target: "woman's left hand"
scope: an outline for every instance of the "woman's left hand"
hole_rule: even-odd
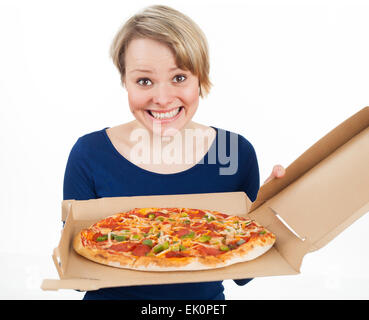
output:
[[[284,177],[285,173],[285,170],[283,166],[281,165],[275,165],[273,168],[272,172],[269,177],[265,180],[264,184],[268,183],[270,181],[275,178],[280,178]]]

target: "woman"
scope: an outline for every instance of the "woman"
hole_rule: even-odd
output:
[[[206,39],[199,27],[189,18],[181,13],[166,6],[156,5],[147,8],[135,15],[126,22],[117,34],[111,46],[112,58],[121,75],[121,80],[128,93],[129,107],[136,120],[110,128],[106,128],[87,134],[79,138],[71,150],[66,169],[64,181],[64,199],[82,200],[104,197],[222,192],[244,191],[253,202],[256,198],[259,187],[259,170],[255,151],[250,142],[240,135],[221,129],[196,123],[192,119],[197,109],[200,97],[206,96],[210,89],[208,51]],[[85,299],[224,299],[222,281],[210,282],[109,288],[86,292]],[[275,166],[269,180],[284,174],[283,166]],[[247,283],[250,279],[234,280],[240,285]],[[194,137],[197,143],[192,143]]]

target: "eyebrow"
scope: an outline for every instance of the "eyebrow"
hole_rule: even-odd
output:
[[[128,72],[131,72],[129,73],[136,72],[140,72],[153,73],[153,71],[145,69],[134,69]],[[174,68],[169,69],[169,71],[180,70],[180,68],[176,67],[172,67]]]

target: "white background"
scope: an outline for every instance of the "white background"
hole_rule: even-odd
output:
[[[129,16],[144,7],[153,4],[167,4],[190,16],[205,32],[210,48],[211,79],[214,85],[208,98],[201,100],[198,111],[193,120],[202,124],[211,125],[242,134],[254,145],[258,157],[262,182],[268,177],[275,163],[286,167],[315,142],[343,121],[369,104],[369,6],[363,1],[203,1],[97,1],[87,0],[39,1],[1,0],[0,5],[0,223],[0,299],[81,299],[83,294],[72,290],[42,291],[40,287],[43,278],[58,278],[51,257],[52,249],[57,246],[61,231],[60,212],[63,177],[68,154],[78,137],[86,133],[133,120],[128,106],[126,90],[121,87],[118,73],[109,57],[109,47],[114,35]],[[230,280],[224,282],[226,298],[234,299],[369,299],[369,260],[367,235],[369,228],[369,215],[366,214],[319,251],[307,255],[304,259],[300,275],[259,278],[240,288]]]

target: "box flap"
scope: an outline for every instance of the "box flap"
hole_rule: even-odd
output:
[[[313,245],[312,249],[317,249],[324,245],[350,224],[366,212],[365,209],[369,201],[369,172],[368,168],[369,158],[369,107],[366,107],[345,121],[317,142],[286,169],[285,178],[273,180],[261,188],[257,199],[253,204],[250,211],[254,211],[258,207],[264,204],[276,211],[301,238],[307,238]]]
[[[87,279],[77,279],[73,278],[71,279],[65,279],[61,280],[55,279],[45,279],[42,281],[41,288],[43,290],[50,290],[69,289],[73,289],[81,291],[88,291],[97,290],[101,288],[113,287],[116,286],[116,281],[107,281]]]
[[[327,157],[342,145],[348,141],[353,137],[369,126],[369,106],[367,106],[346,120],[327,134],[312,146],[291,164],[286,168],[286,172],[284,178],[274,179],[260,187],[256,200],[251,205],[250,212],[254,210],[270,199],[312,168]]]
[[[300,272],[300,268],[302,263],[303,258],[310,248],[312,244],[306,239],[299,238],[284,222],[278,214],[271,208],[265,205],[263,205],[256,210],[249,214],[250,218],[255,220],[276,235],[276,240],[274,247],[283,258],[292,266],[295,271]]]
[[[329,242],[345,229],[362,216],[366,213],[369,212],[369,202],[361,208],[359,209],[348,218],[331,230],[331,232],[326,233],[324,236],[317,240],[315,242],[311,248],[310,247],[310,251],[314,251],[317,250],[325,245]]]
[[[62,202],[62,214],[61,218],[63,222],[65,222],[71,207],[72,202],[76,200],[65,200],[63,201]]]
[[[284,189],[279,194],[268,201],[268,205],[275,210],[292,228],[298,234],[303,238],[308,238],[317,248],[323,237],[333,239],[332,234],[337,235],[339,230],[343,230],[343,226],[347,226],[354,221],[352,217],[358,218],[366,212],[362,210],[369,202],[369,128],[367,128],[342,146],[293,183]]]

